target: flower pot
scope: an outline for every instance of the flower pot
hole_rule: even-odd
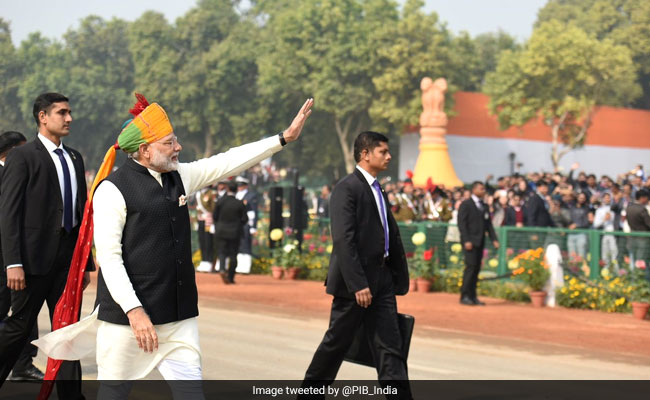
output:
[[[300,271],[300,268],[296,267],[291,267],[286,270],[285,277],[288,279],[295,280],[297,277]]]
[[[409,290],[410,292],[414,292],[417,291],[416,280],[417,279],[410,279],[409,282]]]
[[[545,301],[547,294],[545,291],[532,291],[529,293],[531,300],[531,302],[534,307],[544,307]]]
[[[650,303],[635,302],[631,302],[634,317],[638,319],[644,320],[648,311],[650,307]]]
[[[422,292],[425,293],[430,291],[431,286],[431,282],[429,279],[423,278],[417,278],[416,283],[416,287],[418,292]]]
[[[281,279],[284,271],[282,267],[277,266],[273,266],[271,267],[272,277],[275,279]]]

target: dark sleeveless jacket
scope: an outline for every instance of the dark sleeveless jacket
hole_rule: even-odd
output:
[[[127,273],[137,296],[154,325],[184,320],[198,315],[198,299],[194,268],[191,256],[191,235],[188,209],[187,205],[179,206],[179,197],[186,194],[180,176],[176,171],[162,174],[163,188],[146,168],[129,159],[123,166],[106,178],[118,188],[126,203],[127,213],[122,240],[122,256]],[[100,305],[98,318],[104,321],[125,325],[129,324],[127,316],[110,295],[100,269],[98,276],[98,283],[96,305]]]

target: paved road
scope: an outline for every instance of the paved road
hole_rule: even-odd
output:
[[[412,379],[454,380],[459,379],[498,379],[502,380],[525,379],[611,379],[648,379],[650,375],[650,358],[603,352],[589,352],[571,347],[505,339],[417,326],[417,321],[409,359],[409,372]],[[225,301],[201,302],[199,322],[205,379],[300,380],[327,326],[327,318],[306,315],[292,315],[289,310],[279,310],[270,305]],[[376,379],[376,373],[370,368],[344,363],[339,373],[340,379]],[[81,360],[85,379],[95,379],[97,371],[94,356]],[[85,293],[83,315],[87,315],[91,310],[95,295],[94,288]],[[50,328],[45,306],[39,317],[39,325],[42,335]],[[35,363],[42,369],[47,361],[40,351]],[[155,370],[148,378],[157,379],[161,376]]]

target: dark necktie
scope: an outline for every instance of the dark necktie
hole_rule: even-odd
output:
[[[58,155],[60,162],[62,166],[64,181],[64,216],[63,225],[65,230],[69,233],[72,229],[72,189],[70,171],[61,149],[57,149],[53,151]]]
[[[377,194],[379,198],[380,212],[383,225],[384,235],[385,239],[384,254],[388,254],[389,244],[389,239],[387,227],[386,215],[383,196],[382,193],[381,188],[377,180],[375,180],[372,185]]]

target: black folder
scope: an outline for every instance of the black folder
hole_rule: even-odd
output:
[[[350,362],[366,366],[376,368],[375,364],[368,341],[364,324],[362,323],[356,333],[352,343],[345,355],[344,360]],[[404,314],[398,313],[398,322],[402,340],[402,349],[404,360],[407,360],[415,321],[413,316]]]

